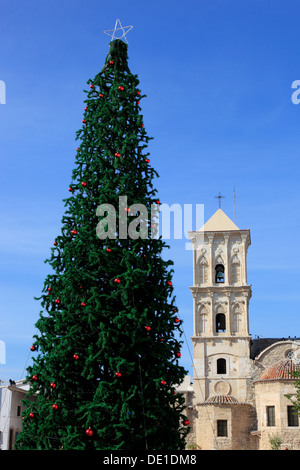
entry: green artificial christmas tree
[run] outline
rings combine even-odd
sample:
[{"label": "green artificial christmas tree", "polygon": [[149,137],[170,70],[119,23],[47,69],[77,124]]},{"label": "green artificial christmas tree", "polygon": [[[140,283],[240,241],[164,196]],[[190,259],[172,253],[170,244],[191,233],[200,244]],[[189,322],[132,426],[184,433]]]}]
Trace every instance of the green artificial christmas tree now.
[{"label": "green artificial christmas tree", "polygon": [[[158,175],[151,166],[146,150],[149,139],[144,127],[140,104],[142,97],[137,76],[131,73],[128,66],[127,44],[118,38],[110,42],[110,49],[102,71],[89,81],[82,128],[77,133],[76,163],[65,204],[66,210],[63,216],[61,234],[56,237],[48,262],[54,271],[46,277],[40,301],[43,309],[36,324],[39,333],[34,338],[32,364],[27,370],[27,381],[31,382],[23,419],[23,428],[16,441],[16,449],[23,450],[37,449],[120,450],[176,450],[185,448],[185,437],[189,428],[184,412],[184,396],[175,392],[176,386],[182,382],[186,372],[179,364],[182,331],[173,294],[171,261],[164,261],[162,254],[164,248],[168,248],[162,238],[151,234],[151,219],[132,205],[141,204],[150,214],[152,205],[159,203],[152,180]],[[135,227],[132,236],[128,235],[130,222]]]}]

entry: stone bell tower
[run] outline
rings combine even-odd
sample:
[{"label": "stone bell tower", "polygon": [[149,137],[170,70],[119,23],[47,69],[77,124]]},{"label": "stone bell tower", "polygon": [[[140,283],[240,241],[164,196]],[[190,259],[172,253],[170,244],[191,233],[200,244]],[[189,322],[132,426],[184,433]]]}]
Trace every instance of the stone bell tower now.
[{"label": "stone bell tower", "polygon": [[247,284],[247,252],[250,242],[250,230],[240,230],[230,218],[219,208],[216,212],[199,231],[188,232],[193,248],[193,285],[190,289],[193,296],[193,318],[194,322],[192,339],[193,345],[193,378],[195,398],[195,403],[200,403],[229,401],[245,402],[249,401],[250,358],[249,314],[248,310],[251,293],[251,286]]}]

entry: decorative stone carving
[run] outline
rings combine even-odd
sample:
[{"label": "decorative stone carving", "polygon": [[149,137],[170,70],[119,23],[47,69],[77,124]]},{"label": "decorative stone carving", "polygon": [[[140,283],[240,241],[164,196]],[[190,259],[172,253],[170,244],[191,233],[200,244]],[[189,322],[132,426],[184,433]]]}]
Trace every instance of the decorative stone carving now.
[{"label": "decorative stone carving", "polygon": [[231,388],[228,382],[224,381],[225,380],[221,380],[217,382],[216,382],[214,386],[214,390],[217,395],[229,395],[230,393]]}]

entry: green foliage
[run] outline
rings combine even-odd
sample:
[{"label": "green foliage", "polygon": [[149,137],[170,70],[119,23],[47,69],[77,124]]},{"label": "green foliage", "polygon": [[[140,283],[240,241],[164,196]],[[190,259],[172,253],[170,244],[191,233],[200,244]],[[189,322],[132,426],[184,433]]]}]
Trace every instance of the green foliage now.
[{"label": "green foliage", "polygon": [[[176,354],[181,346],[181,321],[175,323],[177,308],[173,294],[171,261],[163,259],[162,252],[167,247],[161,238],[132,239],[119,237],[125,219],[117,212],[116,238],[101,239],[95,234],[99,219],[95,212],[100,204],[108,203],[118,208],[119,196],[127,196],[129,205],[136,203],[144,204],[150,212],[150,206],[157,198],[153,180],[158,175],[151,166],[146,151],[149,140],[143,124],[140,102],[143,97],[138,87],[138,78],[129,71],[127,60],[127,45],[120,40],[110,42],[110,51],[102,70],[93,80],[89,80],[82,128],[77,133],[78,145],[69,196],[64,200],[66,209],[62,219],[61,233],[57,236],[48,263],[53,271],[45,279],[40,302],[43,309],[36,324],[39,333],[34,336],[34,345],[37,351],[27,372],[30,389],[27,399],[22,431],[17,438],[16,449],[143,450],[148,449],[165,450],[184,449],[187,429],[184,425],[184,396],[175,393],[176,386],[182,382],[186,372],[179,364]],[[92,436],[85,434],[88,427],[94,432]]]},{"label": "green foliage", "polygon": [[278,435],[269,435],[269,441],[271,448],[271,450],[279,450],[281,446],[282,442],[282,440],[280,436]]},{"label": "green foliage", "polygon": [[296,393],[292,395],[290,394],[284,395],[289,399],[290,399],[292,404],[294,407],[296,413],[300,414],[300,371],[299,364],[296,368],[296,370],[292,372],[292,376],[295,380],[295,384]]}]

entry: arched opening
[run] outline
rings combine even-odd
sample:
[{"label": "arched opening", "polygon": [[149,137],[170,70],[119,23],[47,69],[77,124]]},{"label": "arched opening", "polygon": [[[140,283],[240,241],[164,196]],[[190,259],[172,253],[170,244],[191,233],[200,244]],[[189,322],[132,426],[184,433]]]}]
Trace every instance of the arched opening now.
[{"label": "arched opening", "polygon": [[227,359],[221,358],[217,360],[217,374],[226,374],[226,360]]},{"label": "arched opening", "polygon": [[223,283],[225,282],[224,265],[221,264],[217,264],[215,268],[215,282],[218,283]]},{"label": "arched opening", "polygon": [[226,330],[226,318],[224,313],[218,313],[216,316],[216,332],[225,332]]}]

